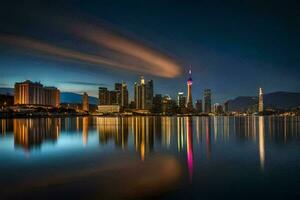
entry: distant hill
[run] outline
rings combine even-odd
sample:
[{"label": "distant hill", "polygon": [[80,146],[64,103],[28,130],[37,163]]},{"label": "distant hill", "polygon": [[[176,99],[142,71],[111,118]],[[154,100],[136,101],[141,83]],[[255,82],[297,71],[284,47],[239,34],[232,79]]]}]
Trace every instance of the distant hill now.
[{"label": "distant hill", "polygon": [[[264,95],[264,103],[266,108],[287,109],[294,108],[300,106],[300,93],[292,92],[283,92],[279,91],[281,92],[277,92],[269,93]],[[255,105],[258,104],[258,97],[244,96],[241,97],[238,97],[232,100],[229,100],[229,110],[232,111],[237,111],[241,112],[245,111],[250,107]]]},{"label": "distant hill", "polygon": [[242,112],[246,111],[249,107],[254,105],[257,104],[258,100],[258,98],[257,97],[245,96],[241,96],[229,101],[228,103],[229,107],[229,111],[233,111]]},{"label": "distant hill", "polygon": [[[76,93],[68,92],[61,92],[61,103],[81,103],[82,101],[82,95]],[[0,88],[0,94],[7,94],[14,95],[14,88]],[[98,98],[89,96],[89,103],[92,104],[97,105],[98,103]]]}]

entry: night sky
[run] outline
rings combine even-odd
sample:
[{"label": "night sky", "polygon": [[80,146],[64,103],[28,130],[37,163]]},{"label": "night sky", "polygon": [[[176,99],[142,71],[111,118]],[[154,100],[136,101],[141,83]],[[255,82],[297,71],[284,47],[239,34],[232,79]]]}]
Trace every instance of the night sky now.
[{"label": "night sky", "polygon": [[128,83],[130,96],[133,97],[133,83],[138,80],[140,75],[144,75],[146,79],[153,79],[155,93],[168,94],[174,97],[178,91],[186,91],[186,82],[190,65],[193,73],[193,96],[194,100],[202,98],[204,88],[212,89],[213,102],[223,103],[224,100],[238,96],[258,95],[258,87],[263,87],[266,93],[277,91],[289,91],[300,92],[300,38],[300,10],[297,1],[229,1],[153,1],[115,1],[81,1],[31,1],[10,1],[6,3],[1,0],[0,13],[0,87],[13,87],[14,82],[29,79],[35,81],[41,81],[44,85],[55,86],[62,90],[80,93],[87,91],[90,95],[97,96],[97,86],[106,86],[112,89],[114,83],[124,81]]}]

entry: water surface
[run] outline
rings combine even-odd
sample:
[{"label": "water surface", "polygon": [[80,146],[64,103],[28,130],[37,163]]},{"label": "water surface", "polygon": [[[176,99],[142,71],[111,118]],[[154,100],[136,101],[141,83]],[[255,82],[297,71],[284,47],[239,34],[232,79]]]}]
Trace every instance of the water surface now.
[{"label": "water surface", "polygon": [[167,199],[210,199],[214,198],[247,199],[269,199],[300,199],[300,117],[294,117],[75,117],[69,118],[9,119],[0,119],[0,194],[3,199],[20,198],[39,198],[48,199],[52,198],[103,199],[137,199],[144,198]]}]

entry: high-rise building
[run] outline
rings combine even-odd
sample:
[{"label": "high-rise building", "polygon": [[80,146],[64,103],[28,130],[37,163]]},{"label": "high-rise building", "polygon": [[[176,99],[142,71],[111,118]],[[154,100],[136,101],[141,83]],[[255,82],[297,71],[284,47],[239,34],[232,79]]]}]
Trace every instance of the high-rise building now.
[{"label": "high-rise building", "polygon": [[259,112],[263,112],[264,110],[264,104],[263,97],[264,93],[263,95],[263,89],[261,88],[259,88],[259,99],[258,110]]},{"label": "high-rise building", "polygon": [[229,112],[229,101],[225,101],[224,106],[224,112],[227,113]]},{"label": "high-rise building", "polygon": [[145,102],[146,100],[145,106],[146,104],[146,109],[151,109],[153,105],[153,98],[154,94],[153,87],[153,80],[149,80],[146,85],[146,97]]},{"label": "high-rise building", "polygon": [[223,113],[223,109],[222,105],[218,104],[220,103],[215,103],[214,106],[214,113],[217,114],[222,114]]},{"label": "high-rise building", "polygon": [[128,106],[128,91],[126,83],[122,82],[124,83],[115,83],[115,90],[111,90],[111,91],[104,87],[99,87],[99,105],[118,105],[122,107],[123,108],[127,108]]},{"label": "high-rise building", "polygon": [[162,113],[165,114],[174,114],[176,110],[175,110],[177,102],[176,104],[176,101],[173,101],[170,96],[167,95],[163,97],[162,100]]},{"label": "high-rise building", "polygon": [[121,96],[122,87],[122,83],[115,83],[116,98],[117,104],[120,105],[121,105],[122,101]]},{"label": "high-rise building", "polygon": [[136,106],[136,109],[146,110],[150,110],[152,108],[153,98],[153,81],[151,80],[146,83],[144,78],[142,75],[140,82],[140,83],[135,82],[134,89],[134,98]]},{"label": "high-rise building", "polygon": [[82,110],[88,112],[89,110],[89,102],[88,95],[85,91],[82,97]]},{"label": "high-rise building", "polygon": [[198,113],[202,113],[202,100],[197,100],[195,105],[196,109],[197,114]]},{"label": "high-rise building", "polygon": [[155,113],[161,113],[162,111],[162,95],[160,94],[156,94],[153,99],[153,104],[152,111]]},{"label": "high-rise building", "polygon": [[186,105],[186,97],[185,97],[183,92],[178,92],[177,97],[177,106],[180,108],[184,108]]},{"label": "high-rise building", "polygon": [[108,105],[119,105],[119,101],[118,97],[120,93],[119,91],[113,90],[112,91],[108,91]]},{"label": "high-rise building", "polygon": [[109,101],[109,93],[107,89],[108,88],[103,87],[99,87],[99,105],[108,105]]},{"label": "high-rise building", "polygon": [[123,82],[122,84],[121,91],[121,106],[124,108],[128,108],[129,95],[128,93],[127,84]]},{"label": "high-rise building", "polygon": [[211,90],[209,89],[205,89],[204,92],[204,112],[206,113],[210,113],[211,111]]},{"label": "high-rise building", "polygon": [[14,104],[19,105],[17,104],[34,105],[40,105],[58,107],[60,104],[60,92],[57,88],[53,87],[44,87],[41,83],[37,82],[34,82],[27,80],[23,82],[15,83],[15,91]]},{"label": "high-rise building", "polygon": [[193,108],[192,93],[192,83],[191,70],[189,70],[189,77],[187,81],[187,97],[186,106],[188,110],[192,110]]},{"label": "high-rise building", "polygon": [[122,89],[122,83],[115,83],[115,90],[117,91],[121,91]]}]

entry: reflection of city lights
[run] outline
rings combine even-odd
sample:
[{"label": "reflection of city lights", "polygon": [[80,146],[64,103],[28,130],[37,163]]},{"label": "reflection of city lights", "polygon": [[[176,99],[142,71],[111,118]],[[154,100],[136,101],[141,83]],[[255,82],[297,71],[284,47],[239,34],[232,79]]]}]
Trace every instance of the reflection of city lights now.
[{"label": "reflection of city lights", "polygon": [[88,122],[89,118],[87,117],[83,117],[82,121],[83,120],[82,136],[83,140],[83,145],[86,145],[88,140],[88,136],[89,124],[89,120]]},{"label": "reflection of city lights", "polygon": [[206,133],[206,145],[207,151],[206,149],[207,153],[207,158],[210,159],[211,153],[211,144],[210,127],[211,129],[210,124],[210,119],[208,116],[205,121]]},{"label": "reflection of city lights", "polygon": [[264,133],[264,117],[260,116],[259,119],[259,153],[260,163],[261,169],[264,169],[265,159],[265,150]]},{"label": "reflection of city lights", "polygon": [[184,130],[183,119],[182,117],[178,117],[177,120],[177,144],[178,152],[180,152],[182,150],[184,142]]},{"label": "reflection of city lights", "polygon": [[187,162],[188,168],[190,179],[192,179],[193,173],[193,138],[192,123],[191,118],[186,118],[187,134],[186,132],[187,144]]},{"label": "reflection of city lights", "polygon": [[22,147],[26,152],[30,150],[31,148],[39,146],[45,141],[47,140],[51,140],[55,141],[58,139],[60,132],[60,125],[61,127],[60,119],[54,118],[55,119],[47,118],[49,119],[42,118],[40,119],[13,119],[13,123],[14,141],[15,147]]}]

